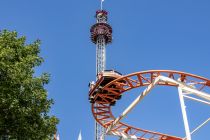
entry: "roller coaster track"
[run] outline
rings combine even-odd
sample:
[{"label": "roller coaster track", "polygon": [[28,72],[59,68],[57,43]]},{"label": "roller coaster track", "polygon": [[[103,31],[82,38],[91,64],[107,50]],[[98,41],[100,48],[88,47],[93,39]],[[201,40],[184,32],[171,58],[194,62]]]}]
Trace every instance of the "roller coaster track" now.
[{"label": "roller coaster track", "polygon": [[[99,91],[94,97],[94,103],[92,103],[92,112],[94,117],[96,121],[102,125],[106,130],[112,125],[116,118],[113,116],[111,108],[111,102],[118,101],[116,98],[122,95],[126,92],[133,89],[141,87],[146,87],[153,83],[154,80],[159,76],[164,76],[175,80],[179,79],[181,82],[194,88],[199,91],[205,91],[206,88],[210,87],[210,80],[203,77],[183,72],[168,70],[152,70],[146,71],[138,72],[123,76],[112,81],[105,85],[102,89],[103,91],[107,91],[107,94],[101,94]],[[151,131],[139,128],[120,122],[119,122],[107,133],[113,135],[121,137],[126,136],[124,137],[132,138],[140,140],[183,140],[184,138],[179,137]],[[177,84],[169,83],[171,82],[158,81],[157,86],[170,86],[177,87]],[[95,86],[99,86],[96,84],[100,83],[102,77],[97,80]]]}]

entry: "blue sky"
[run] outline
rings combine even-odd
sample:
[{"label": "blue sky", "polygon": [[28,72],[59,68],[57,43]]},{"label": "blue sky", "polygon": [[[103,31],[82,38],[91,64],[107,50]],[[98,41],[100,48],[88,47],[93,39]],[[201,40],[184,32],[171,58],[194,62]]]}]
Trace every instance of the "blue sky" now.
[{"label": "blue sky", "polygon": [[[95,23],[94,15],[96,10],[100,7],[100,0],[37,0],[35,1],[23,0],[16,1],[12,0],[1,0],[0,17],[0,29],[16,30],[21,35],[27,36],[28,43],[38,39],[42,40],[41,51],[41,55],[46,60],[41,67],[37,69],[37,75],[43,72],[47,72],[51,73],[51,81],[47,88],[49,92],[49,96],[55,100],[55,104],[52,108],[52,114],[56,115],[60,120],[58,127],[61,140],[72,140],[77,139],[80,130],[82,130],[83,140],[91,140],[94,136],[94,120],[92,116],[88,99],[88,82],[95,79],[95,46],[91,43],[89,30],[91,25]],[[112,25],[114,31],[113,35],[114,39],[112,44],[107,47],[107,68],[117,70],[124,74],[140,71],[154,69],[169,69],[183,71],[203,76],[210,79],[210,7],[210,0],[105,0],[104,7],[109,13],[109,24]],[[151,94],[135,109],[128,116],[124,121],[139,127],[159,131],[166,133],[184,136],[184,131],[178,97],[177,90],[169,88],[158,88],[153,92],[161,94]],[[191,128],[195,128],[200,123],[210,116],[210,108],[191,101],[187,101]],[[136,93],[126,94],[113,110],[114,114],[119,114],[137,95],[138,89]],[[210,124],[208,124],[193,136],[194,140],[205,140],[210,139],[209,131],[210,129]],[[115,140],[116,138],[107,137],[107,140]]]}]

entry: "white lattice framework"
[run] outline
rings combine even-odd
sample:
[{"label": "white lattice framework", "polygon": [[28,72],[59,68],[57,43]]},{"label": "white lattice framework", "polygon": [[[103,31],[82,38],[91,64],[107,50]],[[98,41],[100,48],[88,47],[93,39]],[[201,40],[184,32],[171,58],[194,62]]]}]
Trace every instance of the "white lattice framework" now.
[{"label": "white lattice framework", "polygon": [[[96,74],[97,74],[104,71],[106,67],[106,41],[105,37],[102,32],[100,36],[99,34],[96,41]],[[104,140],[104,138],[105,128],[100,125],[96,120],[95,123],[95,140]],[[107,18],[103,16],[98,16],[97,19],[97,23],[105,23],[107,22]],[[100,30],[99,33],[100,35]]]}]

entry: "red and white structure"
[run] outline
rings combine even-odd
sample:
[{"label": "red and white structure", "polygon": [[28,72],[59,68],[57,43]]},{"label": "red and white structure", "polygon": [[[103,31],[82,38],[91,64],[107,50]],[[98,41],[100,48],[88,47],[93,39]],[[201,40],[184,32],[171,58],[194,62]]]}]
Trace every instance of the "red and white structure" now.
[{"label": "red and white structure", "polygon": [[[111,26],[107,24],[107,12],[104,10],[98,10],[96,14],[97,23],[91,27],[91,39],[94,44],[96,44],[96,74],[97,72],[96,82],[90,82],[89,98],[92,108],[92,112],[96,122],[95,133],[96,131],[95,140],[104,140],[104,135],[111,135],[118,136],[120,140],[191,140],[191,135],[199,129],[204,125],[210,121],[210,117],[204,122],[192,131],[191,131],[188,123],[188,119],[186,110],[185,99],[189,99],[198,102],[202,103],[205,105],[210,105],[210,94],[205,92],[210,86],[210,80],[206,78],[192,74],[178,71],[168,70],[154,70],[144,71],[133,73],[127,75],[123,75],[116,71],[112,70],[105,70],[106,56],[106,45],[112,42],[112,30]],[[186,136],[183,137],[170,135],[158,132],[147,130],[126,124],[122,122],[123,118],[140,102],[144,99],[146,95],[150,93],[156,86],[166,86],[173,87],[177,88],[177,92],[179,97],[185,130]],[[120,116],[116,117],[112,115],[112,108],[118,100],[120,100],[124,93],[133,89],[140,88],[144,88],[145,88],[133,102],[122,112]]]},{"label": "red and white structure", "polygon": [[[98,10],[97,12],[96,10],[96,15],[95,15],[97,23],[92,26],[90,30],[91,34],[91,40],[95,45],[96,43],[96,74],[99,74],[100,72],[104,72],[106,65],[106,45],[112,42],[112,29],[110,25],[108,24],[107,23],[107,15],[108,13],[104,10]],[[104,133],[105,129],[97,122],[95,122],[95,140],[104,140]]]}]

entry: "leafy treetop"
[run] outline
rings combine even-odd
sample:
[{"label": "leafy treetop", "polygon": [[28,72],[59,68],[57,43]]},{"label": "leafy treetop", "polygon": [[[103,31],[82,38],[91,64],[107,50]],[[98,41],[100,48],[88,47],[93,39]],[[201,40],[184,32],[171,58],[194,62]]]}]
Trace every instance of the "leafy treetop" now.
[{"label": "leafy treetop", "polygon": [[30,44],[26,44],[26,36],[18,37],[16,32],[12,32],[5,30],[0,32],[0,136],[7,135],[10,139],[25,140],[51,140],[53,135],[56,131],[56,124],[58,123],[58,119],[54,116],[49,116],[48,113],[52,104],[53,104],[53,100],[47,98],[47,92],[44,85],[49,83],[49,74],[45,73],[38,77],[34,76],[34,69],[36,66],[40,66],[44,59],[39,56],[40,50],[40,41],[38,40]]}]

